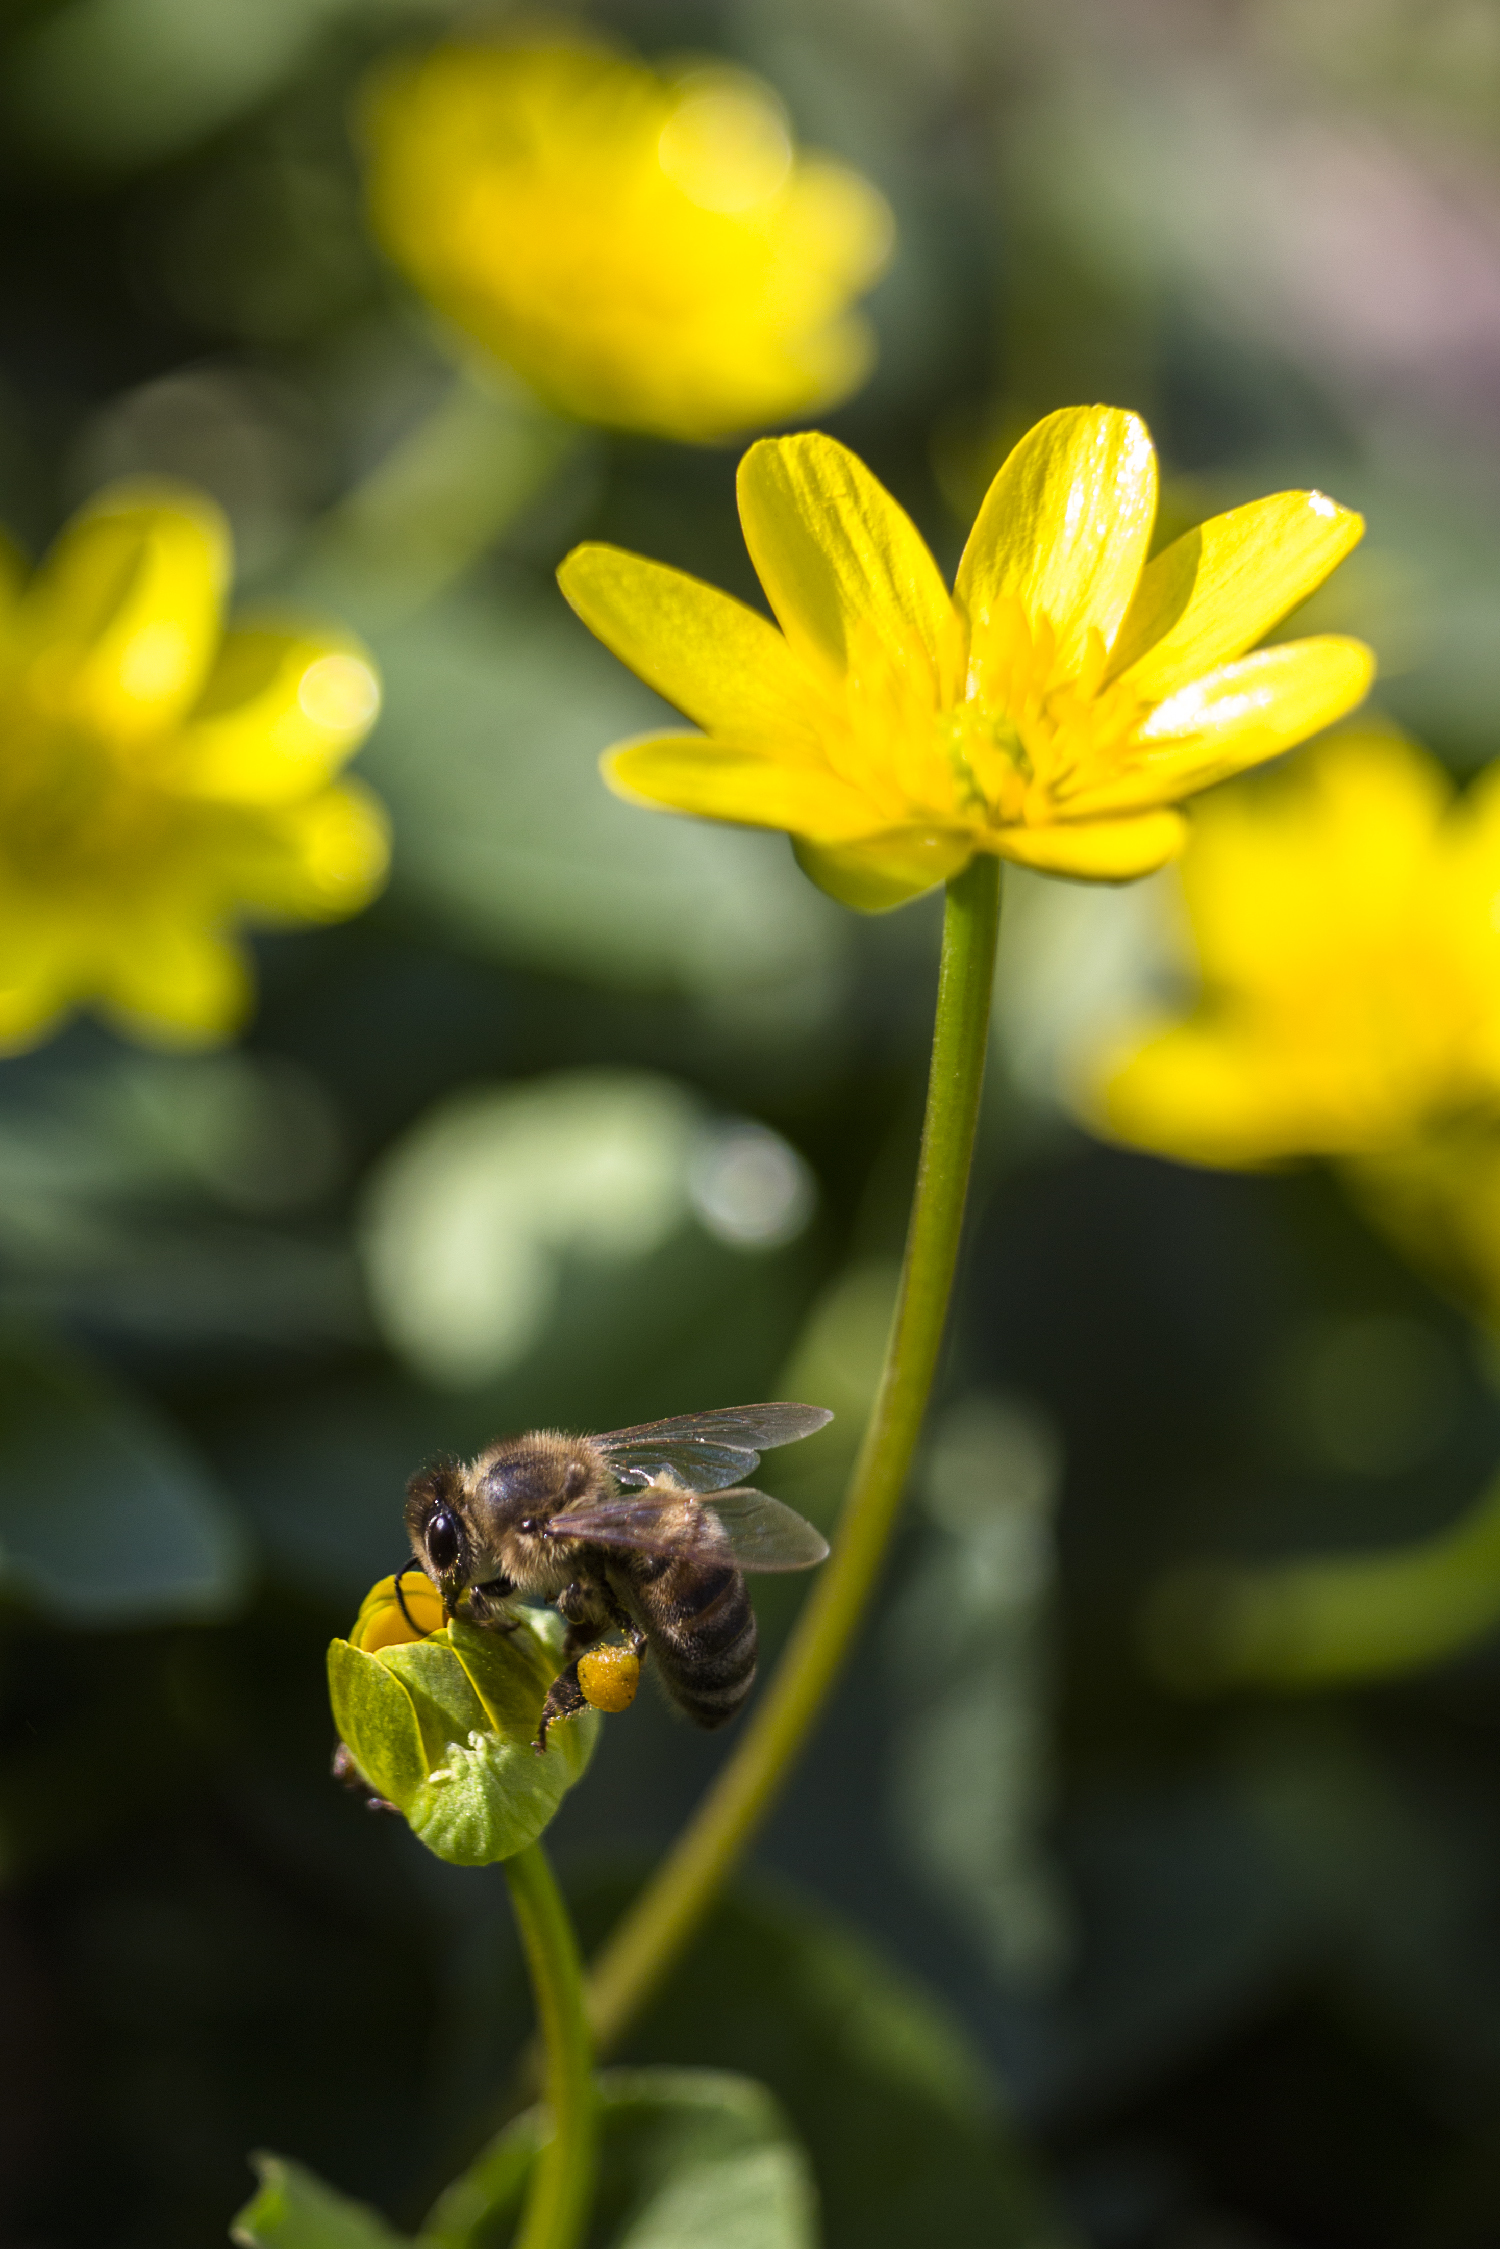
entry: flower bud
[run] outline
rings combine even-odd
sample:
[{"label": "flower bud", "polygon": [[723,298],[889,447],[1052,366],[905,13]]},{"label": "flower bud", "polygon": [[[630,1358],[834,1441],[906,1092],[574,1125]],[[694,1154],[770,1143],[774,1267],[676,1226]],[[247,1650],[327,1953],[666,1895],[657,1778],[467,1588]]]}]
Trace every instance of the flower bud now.
[{"label": "flower bud", "polygon": [[533,1752],[544,1698],[561,1662],[564,1621],[550,1610],[518,1610],[508,1630],[483,1629],[458,1616],[444,1626],[440,1602],[429,1582],[414,1570],[401,1580],[404,1610],[391,1577],[371,1588],[347,1639],[334,1639],[329,1650],[330,1696],[347,1761],[373,1794],[399,1809],[424,1845],[450,1863],[475,1867],[507,1858],[537,1839],[588,1762],[599,1721],[588,1710],[549,1730],[546,1755]]}]

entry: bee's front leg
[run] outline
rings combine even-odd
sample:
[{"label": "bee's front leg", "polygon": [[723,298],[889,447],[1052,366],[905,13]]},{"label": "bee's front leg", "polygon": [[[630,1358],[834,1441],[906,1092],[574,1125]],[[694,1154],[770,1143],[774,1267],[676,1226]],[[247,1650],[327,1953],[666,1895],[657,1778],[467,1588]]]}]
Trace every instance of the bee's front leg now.
[{"label": "bee's front leg", "polygon": [[511,1579],[503,1575],[471,1586],[467,1590],[465,1613],[471,1623],[508,1633],[516,1629],[520,1621],[518,1617],[506,1613],[504,1606],[516,1589]]},{"label": "bee's front leg", "polygon": [[573,1581],[556,1596],[555,1606],[570,1627],[564,1645],[564,1656],[573,1657],[595,1644],[608,1627],[607,1614],[603,1613],[596,1589],[581,1581]]},{"label": "bee's front leg", "polygon": [[[568,1717],[589,1707],[578,1680],[578,1663],[576,1657],[553,1680],[543,1704],[538,1735],[533,1746],[538,1754],[545,1754],[548,1728],[556,1720]],[[592,1635],[595,1640],[599,1636],[597,1632]]]}]

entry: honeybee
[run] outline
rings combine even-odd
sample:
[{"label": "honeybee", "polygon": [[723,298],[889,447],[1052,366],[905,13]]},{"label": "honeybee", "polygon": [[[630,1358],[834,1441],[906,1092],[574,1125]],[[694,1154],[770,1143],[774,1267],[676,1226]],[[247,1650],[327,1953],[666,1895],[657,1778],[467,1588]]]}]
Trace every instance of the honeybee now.
[{"label": "honeybee", "polygon": [[800,1514],[741,1482],[759,1466],[760,1452],[807,1437],[833,1417],[823,1408],[782,1402],[707,1411],[589,1437],[542,1430],[498,1441],[470,1463],[443,1463],[420,1472],[410,1481],[404,1517],[416,1563],[436,1584],[447,1612],[500,1630],[512,1628],[504,1606],[517,1593],[552,1602],[568,1622],[564,1666],[546,1696],[535,1748],[544,1753],[549,1725],[588,1704],[578,1660],[615,1628],[624,1633],[637,1660],[651,1653],[669,1698],[700,1727],[714,1728],[734,1717],[750,1691],[756,1668],[757,1628],[743,1573],[797,1571],[825,1559],[829,1545]]}]

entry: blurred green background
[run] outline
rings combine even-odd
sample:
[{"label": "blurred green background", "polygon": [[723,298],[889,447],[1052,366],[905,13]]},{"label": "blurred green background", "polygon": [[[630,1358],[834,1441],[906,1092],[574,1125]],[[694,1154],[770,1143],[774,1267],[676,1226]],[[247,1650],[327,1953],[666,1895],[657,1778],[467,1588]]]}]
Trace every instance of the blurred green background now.
[{"label": "blurred green background", "polygon": [[[528,2024],[499,1876],[454,1872],[331,1785],[322,1649],[399,1551],[404,1479],[424,1457],[545,1421],[590,1428],[777,1394],[835,1406],[835,1428],[766,1470],[770,1487],[827,1525],[876,1368],[910,1185],[936,962],[936,904],[858,923],[804,883],[783,840],[636,813],[598,784],[596,752],[660,714],[562,606],[551,572],[576,539],[608,537],[757,598],[732,511],[736,450],[549,435],[513,396],[465,374],[367,237],[347,115],[370,61],[483,18],[433,0],[9,0],[1,33],[0,517],[32,552],[107,477],[159,470],[206,486],[234,522],[244,596],[324,611],[365,634],[386,678],[387,710],[357,766],[393,809],[396,871],[386,897],[349,927],[260,941],[261,1007],[240,1048],[201,1060],[144,1055],[85,1024],[0,1074],[0,2241],[161,2249],[220,2239],[264,2144],[409,2222],[480,2130]],[[1161,959],[1161,885],[1101,894],[1009,880],[994,1065],[960,1310],[896,1567],[832,1711],[744,1880],[630,2055],[740,2069],[773,2085],[813,2157],[830,2244],[1079,2242],[1105,2249],[1473,2249],[1500,2239],[1500,1663],[1492,1643],[1412,1679],[1303,1697],[1174,1695],[1142,1655],[1141,1605],[1166,1570],[1209,1554],[1267,1558],[1414,1540],[1468,1507],[1500,1454],[1495,1359],[1316,1174],[1221,1178],[1098,1147],[1066,1119],[1058,1087]],[[899,252],[873,299],[879,370],[828,426],[870,460],[951,568],[982,485],[1012,436],[1054,406],[1102,398],[1148,416],[1179,522],[1286,484],[1319,484],[1368,513],[1369,539],[1305,618],[1375,643],[1381,705],[1462,771],[1500,748],[1500,11],[1491,0],[681,0],[581,17],[652,56],[727,55],[779,88],[802,139],[861,167],[896,208]],[[607,1735],[551,1838],[591,1928],[666,1843],[723,1753],[646,1698]],[[773,1643],[800,1589],[758,1599]]]}]

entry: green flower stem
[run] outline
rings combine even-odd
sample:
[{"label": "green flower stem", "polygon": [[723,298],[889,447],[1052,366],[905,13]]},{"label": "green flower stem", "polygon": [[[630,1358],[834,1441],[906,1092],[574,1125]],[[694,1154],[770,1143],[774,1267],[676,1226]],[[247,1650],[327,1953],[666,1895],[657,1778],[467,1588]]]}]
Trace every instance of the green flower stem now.
[{"label": "green flower stem", "polygon": [[1497,1474],[1471,1508],[1435,1536],[1384,1549],[1340,1555],[1307,1555],[1297,1561],[1255,1566],[1222,1562],[1192,1565],[1174,1571],[1152,1591],[1142,1616],[1144,1647],[1159,1676],[1183,1693],[1208,1693],[1243,1685],[1283,1691],[1321,1692],[1331,1686],[1406,1675],[1427,1668],[1492,1633],[1500,1622],[1500,1479]]},{"label": "green flower stem", "polygon": [[602,2051],[617,2043],[691,1938],[775,1797],[819,1713],[869,1602],[900,1505],[937,1365],[956,1263],[981,1097],[999,917],[1000,867],[995,857],[981,853],[948,886],[927,1104],[899,1296],[879,1388],[840,1518],[831,1559],[820,1573],[782,1659],[732,1755],[647,1888],[607,1941],[590,1976],[588,2003],[596,2041]]},{"label": "green flower stem", "polygon": [[575,2249],[584,2237],[591,2205],[595,2170],[596,2098],[592,2072],[592,2048],[585,2006],[581,1959],[573,1926],[542,1846],[535,1842],[503,1863],[529,1968],[545,2060],[545,2094],[551,2114],[551,2134],[536,2159],[514,2249]]},{"label": "green flower stem", "polygon": [[581,425],[552,412],[519,388],[462,370],[429,416],[404,436],[315,527],[295,582],[306,597],[337,601],[370,623],[389,624],[416,613],[464,573],[506,530],[588,439]]}]

